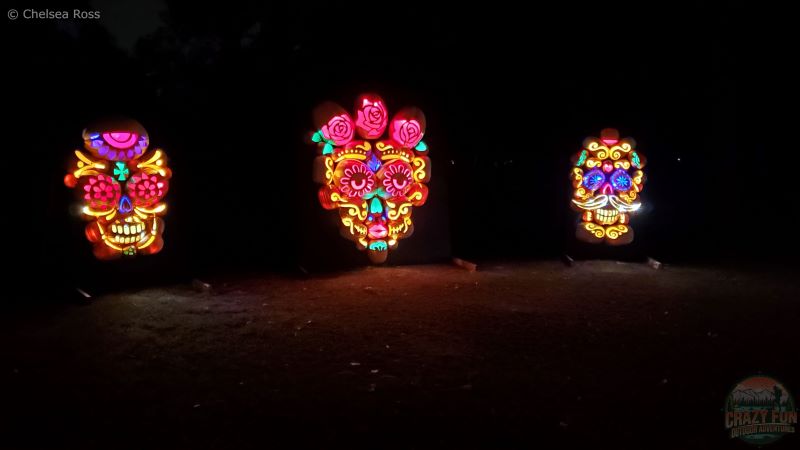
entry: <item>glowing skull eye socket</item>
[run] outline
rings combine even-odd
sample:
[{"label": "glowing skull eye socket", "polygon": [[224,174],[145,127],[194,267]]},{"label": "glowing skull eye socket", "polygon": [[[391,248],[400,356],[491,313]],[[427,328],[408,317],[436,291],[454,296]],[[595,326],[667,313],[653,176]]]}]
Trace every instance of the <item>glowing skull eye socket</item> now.
[{"label": "glowing skull eye socket", "polygon": [[596,190],[602,185],[605,180],[605,175],[598,169],[594,169],[585,175],[583,182],[584,187],[590,190]]},{"label": "glowing skull eye socket", "polygon": [[618,191],[625,192],[630,190],[632,186],[632,181],[630,177],[625,170],[619,169],[613,173],[610,178],[610,181],[613,187]]}]

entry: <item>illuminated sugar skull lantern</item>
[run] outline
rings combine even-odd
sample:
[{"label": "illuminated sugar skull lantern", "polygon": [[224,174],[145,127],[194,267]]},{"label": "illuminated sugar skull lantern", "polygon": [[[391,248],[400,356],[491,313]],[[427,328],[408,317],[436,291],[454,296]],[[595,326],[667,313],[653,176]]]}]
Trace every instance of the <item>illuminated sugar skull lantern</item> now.
[{"label": "illuminated sugar skull lantern", "polygon": [[580,152],[572,158],[574,166],[571,174],[574,190],[572,204],[573,208],[581,212],[581,222],[577,225],[576,236],[579,240],[591,243],[599,243],[603,242],[613,245],[620,245],[632,242],[634,235],[633,230],[629,224],[630,214],[638,210],[642,204],[637,200],[644,182],[644,174],[641,169],[645,166],[646,159],[635,150],[635,141],[631,138],[619,139],[619,132],[614,129],[603,129],[600,139],[592,137],[586,139]]},{"label": "illuminated sugar skull lantern", "polygon": [[[376,95],[366,94],[357,98],[354,116],[350,116],[344,109],[333,103],[322,104],[314,111],[314,119],[317,130],[311,137],[317,143],[321,154],[314,162],[314,180],[323,185],[319,191],[319,200],[324,209],[339,210],[340,230],[343,236],[354,241],[359,249],[367,250],[371,263],[383,263],[387,258],[388,250],[396,248],[399,240],[410,236],[413,232],[412,207],[423,205],[427,199],[431,165],[425,144],[422,140],[426,124],[424,114],[417,107],[400,110],[390,121],[384,101]],[[388,136],[383,136],[388,125]]]},{"label": "illuminated sugar skull lantern", "polygon": [[71,172],[64,177],[65,185],[76,190],[82,202],[84,218],[90,221],[85,230],[88,240],[94,244],[94,254],[99,260],[141,254],[153,254],[159,252],[163,246],[162,234],[164,229],[164,222],[162,218],[166,211],[166,205],[163,201],[168,189],[168,180],[171,174],[162,151],[157,149],[148,152],[149,139],[146,131],[138,122],[131,120],[118,120],[99,123],[83,131],[84,151],[76,150]]}]

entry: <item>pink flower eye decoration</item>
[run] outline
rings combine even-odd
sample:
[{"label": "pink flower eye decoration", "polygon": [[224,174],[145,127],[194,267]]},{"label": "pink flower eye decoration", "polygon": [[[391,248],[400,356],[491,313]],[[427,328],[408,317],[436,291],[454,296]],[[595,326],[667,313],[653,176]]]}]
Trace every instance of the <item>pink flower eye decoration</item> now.
[{"label": "pink flower eye decoration", "polygon": [[358,162],[354,162],[343,170],[343,175],[340,179],[340,188],[343,193],[349,197],[361,197],[371,191],[375,183],[374,175],[365,164]]},{"label": "pink flower eye decoration", "polygon": [[106,175],[98,174],[99,175],[89,177],[87,181],[83,186],[85,193],[83,197],[90,207],[97,210],[107,210],[115,207],[121,194],[120,185],[112,178]]},{"label": "pink flower eye decoration", "polygon": [[168,188],[167,181],[156,174],[139,173],[133,176],[127,184],[127,188],[128,194],[131,198],[135,206],[150,206],[161,200],[164,196]]},{"label": "pink flower eye decoration", "polygon": [[411,170],[407,164],[401,162],[397,162],[386,166],[383,176],[382,184],[387,193],[391,196],[394,197],[404,194],[410,188],[412,180],[412,174]]}]

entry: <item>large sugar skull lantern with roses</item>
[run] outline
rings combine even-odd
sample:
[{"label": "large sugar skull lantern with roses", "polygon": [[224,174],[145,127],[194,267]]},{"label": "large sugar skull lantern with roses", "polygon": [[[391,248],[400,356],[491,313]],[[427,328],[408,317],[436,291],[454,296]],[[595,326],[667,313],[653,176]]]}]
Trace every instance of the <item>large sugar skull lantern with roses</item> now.
[{"label": "large sugar skull lantern with roses", "polygon": [[640,208],[639,194],[642,190],[645,177],[642,170],[647,160],[635,150],[635,142],[631,137],[620,140],[617,129],[602,129],[600,138],[589,137],[584,141],[582,150],[572,158],[573,166],[571,176],[574,192],[572,203],[573,208],[581,212],[581,220],[577,227],[576,236],[581,241],[592,243],[605,243],[613,245],[627,244],[632,242],[634,235],[629,216]]},{"label": "large sugar skull lantern with roses", "polygon": [[64,178],[65,185],[75,189],[83,205],[82,213],[89,222],[85,229],[86,238],[93,243],[95,256],[99,259],[109,259],[140,254],[153,254],[159,252],[163,246],[164,221],[161,217],[166,213],[166,205],[163,201],[168,189],[168,180],[171,175],[162,150],[148,151],[149,139],[143,126],[134,120],[122,119],[97,123],[83,131],[84,151],[76,150],[71,170]]},{"label": "large sugar skull lantern with roses", "polygon": [[[431,164],[427,154],[427,147],[422,140],[426,124],[424,114],[417,108],[403,108],[390,120],[384,101],[376,95],[366,94],[357,98],[354,117],[338,105],[331,103],[322,104],[313,112],[317,131],[312,134],[312,140],[317,143],[320,153],[314,164],[314,180],[323,185],[319,190],[319,201],[325,209],[338,210],[341,235],[353,240],[358,248],[367,251],[371,262],[377,264],[385,261],[389,250],[396,248],[399,240],[410,236],[413,232],[412,207],[423,205],[427,198]],[[388,125],[389,136],[383,136]]]}]

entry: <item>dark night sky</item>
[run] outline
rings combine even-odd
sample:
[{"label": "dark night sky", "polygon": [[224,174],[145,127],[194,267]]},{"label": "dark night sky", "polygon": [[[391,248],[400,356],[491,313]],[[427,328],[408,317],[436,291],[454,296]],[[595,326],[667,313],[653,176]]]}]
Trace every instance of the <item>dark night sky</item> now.
[{"label": "dark night sky", "polygon": [[159,27],[164,25],[159,15],[167,9],[164,0],[140,0],[133,2],[122,2],[115,0],[92,0],[89,5],[102,13],[102,24],[115,39],[119,47],[128,50],[133,48],[138,39],[152,33]]},{"label": "dark night sky", "polygon": [[[328,98],[348,107],[360,91],[379,91],[393,110],[410,103],[426,111],[434,175],[429,203],[415,211],[416,233],[389,257],[392,263],[435,261],[453,254],[471,258],[550,258],[568,250],[589,257],[636,258],[650,254],[668,261],[720,259],[731,256],[754,259],[777,255],[775,234],[742,232],[753,226],[728,222],[744,204],[771,211],[783,203],[779,193],[767,195],[751,186],[770,186],[772,174],[765,142],[750,138],[752,125],[743,125],[745,73],[741,63],[745,37],[740,35],[742,4],[622,8],[572,5],[548,8],[494,5],[479,9],[396,8],[392,5],[341,3],[268,4],[232,1],[220,6],[149,0],[141,2],[94,1],[84,7],[101,10],[102,20],[66,24],[18,21],[4,28],[11,45],[15,137],[42,156],[34,175],[36,195],[48,208],[29,207],[33,230],[54,230],[38,241],[16,243],[30,267],[46,262],[49,271],[71,265],[68,278],[81,273],[153,272],[153,267],[173,278],[212,272],[262,268],[341,267],[365,263],[365,256],[339,237],[330,214],[317,206],[309,171],[315,150],[304,142],[313,106]],[[174,169],[164,252],[145,261],[96,264],[80,234],[81,222],[67,214],[70,197],[60,182],[71,149],[80,145],[80,131],[87,122],[110,113],[135,117],[148,129],[153,144],[166,149]],[[605,127],[615,127],[636,140],[649,161],[644,210],[635,220],[636,243],[617,252],[576,246],[572,238],[576,216],[569,208],[569,158],[584,138]],[[219,170],[221,154],[230,159],[236,170]]]}]

